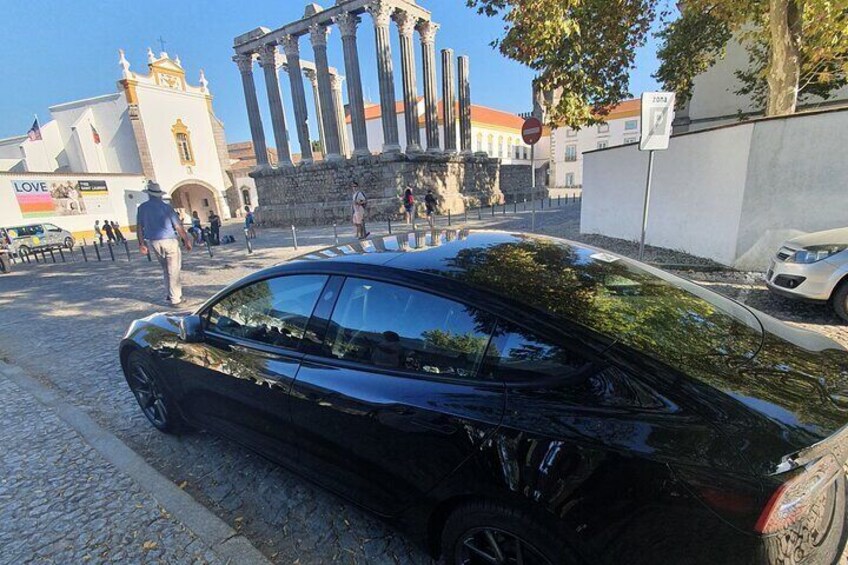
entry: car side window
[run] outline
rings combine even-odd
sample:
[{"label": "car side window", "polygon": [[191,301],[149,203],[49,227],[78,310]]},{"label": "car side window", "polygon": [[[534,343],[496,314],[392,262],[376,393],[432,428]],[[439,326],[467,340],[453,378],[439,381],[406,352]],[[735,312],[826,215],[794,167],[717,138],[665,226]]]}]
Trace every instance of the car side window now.
[{"label": "car side window", "polygon": [[603,360],[595,360],[562,343],[544,338],[524,328],[501,321],[495,330],[486,353],[483,372],[488,378],[501,379],[506,383],[537,384],[542,387],[548,387],[562,396],[563,402],[589,407],[625,407],[651,409],[664,406],[659,397],[626,371]]},{"label": "car side window", "polygon": [[343,287],[329,324],[325,346],[326,354],[337,359],[354,361],[380,368],[455,378],[471,378],[475,376],[488,342],[491,327],[490,318],[469,306],[427,293],[388,283],[348,277]]},{"label": "car side window", "polygon": [[207,329],[220,334],[290,349],[297,349],[303,337],[309,319],[328,277],[321,275],[292,275],[264,280],[242,288],[226,296],[208,310]]}]

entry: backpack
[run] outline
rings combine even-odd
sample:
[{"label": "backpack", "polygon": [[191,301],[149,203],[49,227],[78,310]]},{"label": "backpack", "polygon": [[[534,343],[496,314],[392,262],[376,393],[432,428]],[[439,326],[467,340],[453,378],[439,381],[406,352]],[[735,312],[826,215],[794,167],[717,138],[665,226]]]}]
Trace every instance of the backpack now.
[{"label": "backpack", "polygon": [[404,199],[406,204],[411,205],[414,203],[414,197],[412,193],[411,192],[406,194]]}]

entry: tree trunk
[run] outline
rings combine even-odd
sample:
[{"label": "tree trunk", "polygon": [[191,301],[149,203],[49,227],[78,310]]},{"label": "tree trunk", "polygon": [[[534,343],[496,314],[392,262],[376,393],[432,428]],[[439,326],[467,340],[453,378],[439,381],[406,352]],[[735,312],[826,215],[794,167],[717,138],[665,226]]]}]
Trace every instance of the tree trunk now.
[{"label": "tree trunk", "polygon": [[794,113],[796,108],[800,75],[800,53],[802,0],[769,0],[769,26],[771,45],[767,79],[768,87],[768,101],[766,111],[767,116],[785,115]]}]

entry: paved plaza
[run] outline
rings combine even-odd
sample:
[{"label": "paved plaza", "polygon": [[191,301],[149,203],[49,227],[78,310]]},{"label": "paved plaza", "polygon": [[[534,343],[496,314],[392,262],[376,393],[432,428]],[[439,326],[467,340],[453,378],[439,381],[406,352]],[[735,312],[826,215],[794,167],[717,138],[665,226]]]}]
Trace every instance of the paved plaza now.
[{"label": "paved plaza", "polygon": [[[4,454],[0,468],[1,563],[17,563],[30,559],[59,562],[236,562],[235,552],[257,549],[271,562],[428,563],[427,556],[379,520],[227,440],[200,431],[173,438],[150,427],[126,386],[117,357],[117,345],[132,319],[165,309],[159,265],[136,255],[129,261],[119,256],[115,262],[17,265],[14,273],[0,277],[0,357],[15,367],[0,366],[0,449]],[[334,241],[332,228],[312,228],[298,231],[299,250],[293,249],[291,230],[260,230],[253,254],[247,254],[242,236],[234,244],[214,248],[214,258],[199,248],[184,257],[185,308],[195,307],[221,287],[249,273]],[[792,303],[770,296],[753,273],[692,272],[687,275],[784,320],[825,333],[848,345],[848,333],[826,307]],[[579,204],[571,203],[537,213],[538,231],[574,238],[632,255],[637,244],[578,234]],[[517,214],[485,211],[479,223],[471,213],[471,224],[527,231],[531,216],[519,208]],[[649,259],[671,264],[704,266],[703,261],[664,250],[649,249]],[[340,239],[350,239],[351,227],[339,227]],[[373,233],[385,233],[387,224],[368,226]],[[229,538],[245,542],[237,548],[226,547]],[[238,236],[238,225],[224,230]],[[203,524],[217,521],[211,529]]]}]

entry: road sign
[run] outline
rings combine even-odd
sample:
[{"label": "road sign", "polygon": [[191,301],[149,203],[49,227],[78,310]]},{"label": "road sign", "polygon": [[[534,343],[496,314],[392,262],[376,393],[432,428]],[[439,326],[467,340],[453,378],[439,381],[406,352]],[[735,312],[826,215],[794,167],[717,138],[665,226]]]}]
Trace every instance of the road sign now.
[{"label": "road sign", "polygon": [[526,119],[522,127],[522,137],[524,142],[528,145],[534,145],[539,141],[542,135],[542,122],[537,118],[531,117]]},{"label": "road sign", "polygon": [[675,93],[671,92],[644,92],[641,99],[641,128],[640,151],[664,150],[668,148],[674,114]]}]

